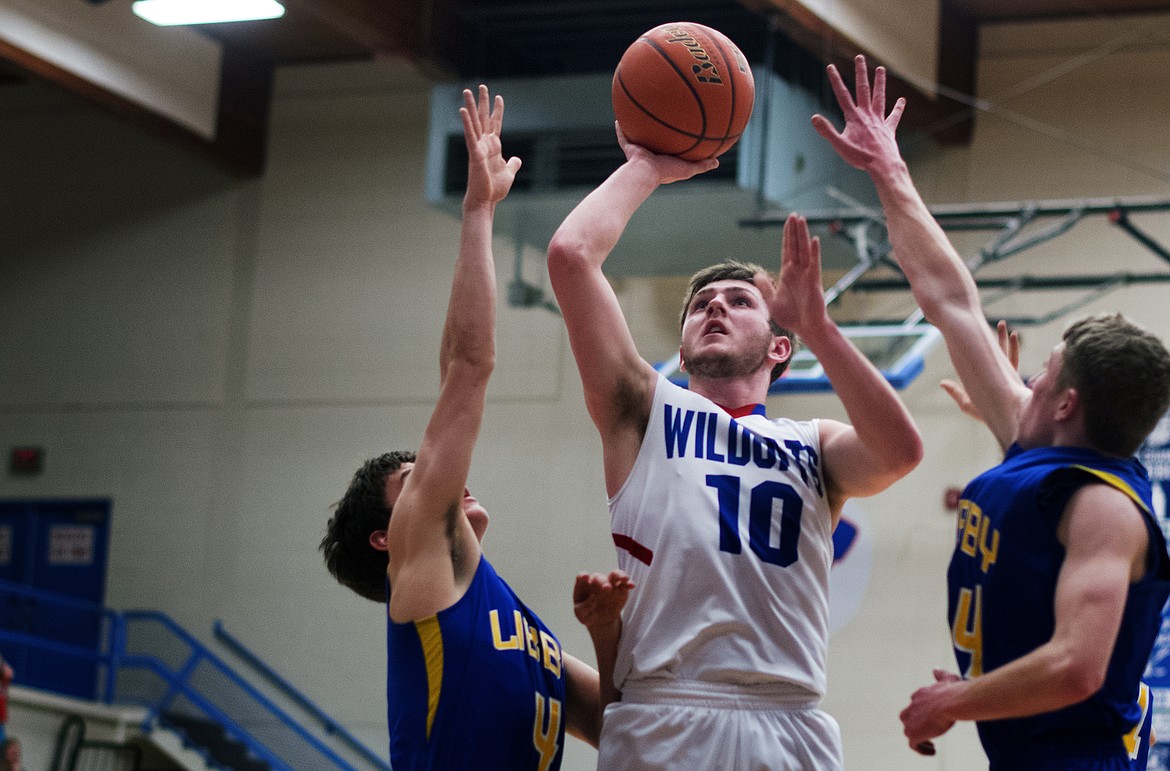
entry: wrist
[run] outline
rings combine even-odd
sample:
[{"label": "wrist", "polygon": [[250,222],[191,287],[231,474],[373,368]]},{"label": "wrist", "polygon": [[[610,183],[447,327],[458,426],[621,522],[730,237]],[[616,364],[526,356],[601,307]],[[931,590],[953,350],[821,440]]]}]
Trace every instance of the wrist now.
[{"label": "wrist", "polygon": [[587,625],[587,630],[593,639],[605,639],[616,638],[620,636],[621,628],[621,619],[613,621]]},{"label": "wrist", "polygon": [[943,693],[943,698],[940,711],[945,718],[951,721],[966,719],[962,704],[966,692],[971,682],[965,679],[947,683]]},{"label": "wrist", "polygon": [[827,341],[835,334],[839,336],[841,334],[838,328],[827,313],[813,321],[802,324],[800,329],[791,330],[805,346],[814,351],[822,344]]},{"label": "wrist", "polygon": [[899,153],[877,157],[866,169],[868,174],[875,183],[880,183],[884,181],[896,181],[909,176],[909,167]]},{"label": "wrist", "polygon": [[639,181],[653,189],[661,184],[659,170],[652,157],[644,153],[638,153],[627,159],[624,165],[637,177]]},{"label": "wrist", "polygon": [[493,215],[496,207],[496,202],[488,200],[473,198],[465,195],[462,206],[463,215],[481,213],[489,216]]}]

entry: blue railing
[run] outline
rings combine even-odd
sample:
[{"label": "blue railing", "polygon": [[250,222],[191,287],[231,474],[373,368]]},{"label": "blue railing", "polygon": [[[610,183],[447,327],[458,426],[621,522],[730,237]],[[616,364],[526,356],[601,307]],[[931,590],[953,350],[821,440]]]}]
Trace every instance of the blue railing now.
[{"label": "blue railing", "polygon": [[347,748],[359,756],[372,767],[389,771],[389,764],[367,747],[350,732],[322,710],[305,695],[272,668],[238,639],[227,631],[221,621],[217,620],[213,626],[214,636],[255,672],[300,710],[308,718],[329,736],[335,737]]},{"label": "blue railing", "polygon": [[[252,756],[276,770],[388,768],[387,764],[249,652],[249,663],[272,682],[282,683],[286,696],[294,692],[297,707],[342,740],[344,748],[330,747],[330,738],[317,736],[164,613],[149,611],[112,611],[50,593],[0,580],[0,644],[7,655],[48,655],[72,662],[88,662],[96,667],[99,699],[107,703],[133,704],[147,708],[146,731],[158,722],[190,732],[190,725],[215,724],[230,738],[244,745]],[[35,616],[47,618],[54,613],[91,613],[101,618],[103,631],[100,647],[93,649],[50,637],[41,631],[54,625],[38,623],[27,614],[9,614],[2,611],[31,596],[37,598]]]}]

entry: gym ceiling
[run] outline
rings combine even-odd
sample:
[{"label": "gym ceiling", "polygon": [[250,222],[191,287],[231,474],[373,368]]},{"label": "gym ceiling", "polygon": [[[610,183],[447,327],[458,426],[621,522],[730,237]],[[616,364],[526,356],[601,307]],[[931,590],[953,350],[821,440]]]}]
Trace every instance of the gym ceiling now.
[{"label": "gym ceiling", "polygon": [[[779,65],[816,72],[830,60],[846,66],[855,53],[873,54],[834,30],[794,0],[283,0],[287,13],[278,20],[198,26],[199,32],[221,43],[224,53],[217,132],[213,140],[197,136],[147,108],[126,101],[94,82],[66,71],[7,41],[0,30],[0,102],[4,84],[43,80],[114,112],[138,126],[209,154],[217,163],[244,177],[262,173],[273,69],[282,65],[380,60],[391,66],[405,64],[425,77],[448,79],[531,77],[608,71],[637,34],[664,21],[689,20],[712,25],[730,36],[752,61],[763,61],[772,29],[792,52]],[[1170,0],[940,0],[938,79],[944,93],[973,94],[979,25],[988,22],[1109,16],[1170,10]],[[952,128],[938,140],[964,144],[970,136],[970,120],[946,120],[948,115],[970,108],[950,99],[928,99],[911,84],[896,81],[890,91],[914,102],[907,114],[922,124],[949,122]],[[76,0],[79,14],[86,6],[130,5],[130,0]]]}]

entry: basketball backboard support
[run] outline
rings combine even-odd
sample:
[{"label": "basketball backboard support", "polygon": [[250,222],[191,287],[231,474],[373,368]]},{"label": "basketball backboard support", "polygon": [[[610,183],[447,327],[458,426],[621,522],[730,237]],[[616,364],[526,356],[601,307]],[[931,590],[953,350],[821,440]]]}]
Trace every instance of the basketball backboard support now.
[{"label": "basketball backboard support", "polygon": [[[861,325],[840,327],[841,331],[872,362],[895,389],[902,390],[924,370],[925,358],[941,338],[941,333],[931,325],[923,323],[906,325]],[[807,348],[801,348],[794,356],[784,375],[772,384],[769,390],[769,394],[828,392],[833,390],[821,364]],[[680,386],[686,387],[688,378],[679,368],[679,357],[677,353],[673,358],[655,365],[655,369]]]},{"label": "basketball backboard support", "polygon": [[[987,316],[1005,320],[1012,328],[1046,324],[1080,308],[1110,292],[1135,284],[1170,283],[1170,272],[1143,273],[1109,270],[1109,259],[1096,260],[1108,270],[1088,275],[1057,274],[983,278],[980,269],[1069,233],[1078,223],[1090,216],[1100,216],[1164,262],[1170,264],[1170,251],[1156,236],[1138,226],[1130,215],[1170,212],[1170,198],[1152,196],[996,202],[930,206],[930,213],[945,231],[990,232],[990,238],[976,253],[964,259],[980,290],[999,289],[998,300],[1012,294],[1056,290],[1070,290],[1082,293],[1071,301],[1040,314],[1011,317],[996,313]],[[847,208],[804,212],[810,226],[828,226],[829,233],[852,242],[856,252],[856,264],[825,292],[829,306],[846,290],[857,292],[910,292],[905,277],[866,279],[872,269],[882,265],[896,268],[881,211],[850,200],[849,196],[838,191],[832,196],[848,204]],[[740,225],[753,228],[782,227],[788,212],[779,210],[740,220]],[[875,324],[904,322],[870,319]],[[912,323],[921,317],[918,312],[904,323]]]}]

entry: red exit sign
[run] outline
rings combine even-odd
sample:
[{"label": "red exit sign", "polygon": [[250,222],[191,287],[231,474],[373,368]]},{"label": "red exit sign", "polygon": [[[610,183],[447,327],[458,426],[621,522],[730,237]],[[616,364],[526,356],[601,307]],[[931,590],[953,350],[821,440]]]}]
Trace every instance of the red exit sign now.
[{"label": "red exit sign", "polygon": [[13,448],[10,453],[9,472],[15,476],[33,476],[38,475],[44,470],[44,448],[33,446],[22,446]]}]

